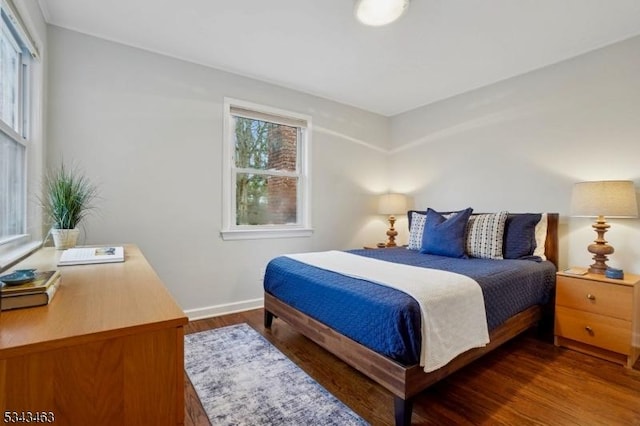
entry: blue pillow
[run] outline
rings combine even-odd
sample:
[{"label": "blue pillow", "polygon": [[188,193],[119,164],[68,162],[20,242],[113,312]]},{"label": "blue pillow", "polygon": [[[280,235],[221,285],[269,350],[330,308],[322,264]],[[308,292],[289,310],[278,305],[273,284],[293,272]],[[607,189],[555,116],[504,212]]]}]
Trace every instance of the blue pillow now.
[{"label": "blue pillow", "polygon": [[[408,210],[407,214],[408,220],[408,228],[410,231],[413,218],[413,213],[426,216],[427,211],[425,210]],[[455,213],[457,212],[439,212],[443,215],[450,215]]]},{"label": "blue pillow", "polygon": [[422,245],[420,252],[424,254],[430,254],[458,258],[466,258],[465,249],[466,244],[465,239],[465,233],[468,220],[473,210],[471,207],[458,212],[447,219],[441,214],[429,208],[426,214]]},{"label": "blue pillow", "polygon": [[505,223],[504,240],[503,250],[505,259],[530,259],[533,254],[536,247],[535,228],[541,218],[541,214],[533,214],[528,213],[524,214],[519,214],[509,215]]}]

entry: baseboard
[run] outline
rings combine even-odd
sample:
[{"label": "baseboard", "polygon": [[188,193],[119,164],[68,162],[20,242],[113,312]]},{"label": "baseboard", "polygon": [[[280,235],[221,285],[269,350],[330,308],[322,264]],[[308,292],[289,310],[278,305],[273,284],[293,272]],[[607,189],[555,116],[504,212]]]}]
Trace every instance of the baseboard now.
[{"label": "baseboard", "polygon": [[232,303],[212,306],[187,310],[185,310],[185,314],[188,316],[190,321],[214,317],[234,313],[260,308],[264,307],[264,299],[260,297],[259,299],[255,299]]}]

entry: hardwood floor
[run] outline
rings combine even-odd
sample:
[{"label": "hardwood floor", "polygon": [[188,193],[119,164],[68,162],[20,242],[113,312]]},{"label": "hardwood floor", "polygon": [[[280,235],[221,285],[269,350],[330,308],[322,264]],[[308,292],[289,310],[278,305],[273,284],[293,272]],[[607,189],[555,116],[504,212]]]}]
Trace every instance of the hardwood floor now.
[{"label": "hardwood floor", "polygon": [[[613,363],[557,347],[539,339],[531,332],[518,337],[425,391],[415,399],[412,425],[640,425],[640,361],[632,371]],[[393,399],[390,393],[293,330],[281,320],[275,318],[272,330],[264,330],[262,309],[234,314],[191,322],[185,330],[190,333],[246,322],[263,335],[313,378],[372,425],[393,425]],[[185,425],[210,425],[187,377],[185,389]]]}]

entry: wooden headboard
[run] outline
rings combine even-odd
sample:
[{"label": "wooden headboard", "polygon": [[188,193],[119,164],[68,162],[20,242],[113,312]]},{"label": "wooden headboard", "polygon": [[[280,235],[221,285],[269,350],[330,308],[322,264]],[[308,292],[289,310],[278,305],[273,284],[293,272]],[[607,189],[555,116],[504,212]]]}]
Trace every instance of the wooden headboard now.
[{"label": "wooden headboard", "polygon": [[558,231],[559,213],[547,213],[547,236],[545,244],[545,254],[548,260],[554,264],[557,271],[559,267],[558,264],[559,257],[558,238]]}]

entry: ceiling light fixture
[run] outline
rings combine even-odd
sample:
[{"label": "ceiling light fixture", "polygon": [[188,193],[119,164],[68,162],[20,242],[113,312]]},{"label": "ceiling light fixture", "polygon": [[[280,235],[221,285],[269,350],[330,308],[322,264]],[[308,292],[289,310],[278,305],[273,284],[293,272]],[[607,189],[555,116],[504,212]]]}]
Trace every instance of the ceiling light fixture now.
[{"label": "ceiling light fixture", "polygon": [[409,0],[357,0],[355,4],[354,12],[358,20],[365,25],[374,26],[381,26],[389,24],[400,18],[408,8],[409,4]]}]

